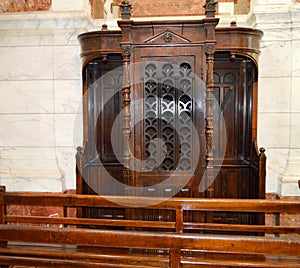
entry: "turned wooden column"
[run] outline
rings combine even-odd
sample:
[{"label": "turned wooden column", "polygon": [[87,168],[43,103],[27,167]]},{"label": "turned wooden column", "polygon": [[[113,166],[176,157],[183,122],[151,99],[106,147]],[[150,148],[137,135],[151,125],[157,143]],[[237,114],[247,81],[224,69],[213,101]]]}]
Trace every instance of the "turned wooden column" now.
[{"label": "turned wooden column", "polygon": [[122,20],[118,22],[122,30],[122,39],[120,45],[122,50],[123,64],[123,84],[122,88],[123,102],[123,126],[122,128],[124,145],[123,164],[124,165],[123,174],[124,183],[131,186],[133,182],[132,163],[130,146],[131,146],[130,138],[131,136],[131,120],[130,105],[131,101],[130,68],[131,44],[131,28],[132,22],[130,19],[132,5],[129,2],[123,1],[120,5]]},{"label": "turned wooden column", "polygon": [[123,75],[123,85],[122,89],[123,101],[124,112],[123,113],[123,127],[124,151],[123,161],[124,167],[124,172],[123,170],[124,178],[124,182],[128,184],[131,180],[130,181],[131,175],[131,161],[130,142],[131,126],[130,101],[131,103],[130,94],[131,90],[130,85],[130,76],[129,72],[130,72],[129,68],[130,60],[130,45],[122,45],[123,67],[124,68]]},{"label": "turned wooden column", "polygon": [[214,166],[213,144],[214,130],[214,81],[213,77],[214,59],[215,47],[216,43],[215,36],[215,18],[216,6],[217,2],[213,0],[206,0],[205,8],[206,22],[205,20],[206,32],[205,50],[206,56],[206,114],[206,126],[205,130],[206,140],[206,175],[205,179],[206,181],[207,197],[212,197],[212,192],[213,190],[212,183],[215,177]]},{"label": "turned wooden column", "polygon": [[214,98],[214,86],[213,75],[214,53],[214,44],[210,43],[206,45],[206,52],[207,74],[206,87],[207,85],[206,94],[206,127],[205,131],[206,139],[206,178],[207,188],[206,186],[207,192],[207,197],[212,197],[212,182],[214,179],[215,174],[214,173],[214,162],[213,147],[214,125],[213,127],[214,122],[213,117],[214,119],[214,112],[213,108]]}]

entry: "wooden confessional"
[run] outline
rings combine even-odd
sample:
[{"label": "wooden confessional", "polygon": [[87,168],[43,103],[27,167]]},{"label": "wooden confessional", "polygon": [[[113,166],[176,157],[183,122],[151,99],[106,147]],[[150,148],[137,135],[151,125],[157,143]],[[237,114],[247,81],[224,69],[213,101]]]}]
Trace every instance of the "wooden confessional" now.
[{"label": "wooden confessional", "polygon": [[[257,62],[262,31],[239,27],[233,23],[227,28],[216,28],[218,21],[215,17],[215,1],[208,0],[205,6],[205,16],[202,20],[160,21],[135,21],[130,18],[131,5],[125,2],[121,4],[122,20],[117,21],[121,30],[108,30],[106,24],[98,31],[85,33],[78,36],[81,47],[83,85],[84,145],[78,148],[77,157],[77,192],[81,194],[130,195],[140,195],[168,197],[175,196],[188,198],[197,197],[210,198],[214,197],[231,198],[265,198],[265,157],[263,148],[259,152],[256,145],[257,123]],[[92,209],[86,208],[81,211],[82,217],[103,218],[123,218],[128,215],[138,218],[153,218],[165,220],[170,216],[148,213],[144,208],[128,214],[124,210]],[[204,219],[193,215],[194,220],[233,223],[261,223],[263,219],[258,214],[242,213],[215,213]]]}]

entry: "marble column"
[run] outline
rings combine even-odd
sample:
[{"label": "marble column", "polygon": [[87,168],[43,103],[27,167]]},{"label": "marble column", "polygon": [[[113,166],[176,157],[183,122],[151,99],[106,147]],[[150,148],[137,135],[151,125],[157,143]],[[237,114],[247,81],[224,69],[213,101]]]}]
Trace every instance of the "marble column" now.
[{"label": "marble column", "polygon": [[300,63],[299,56],[300,52],[299,31],[299,16],[300,12],[299,5],[290,0],[253,0],[251,3],[252,12],[255,17],[255,24],[257,28],[264,31],[264,35],[261,45],[261,52],[259,71],[259,96],[258,119],[258,130],[259,146],[264,146],[267,150],[267,187],[266,191],[270,193],[274,192],[283,196],[295,196],[300,195],[298,187],[298,182],[300,175],[300,142],[299,135],[300,123],[299,110],[300,104],[299,83]]},{"label": "marble column", "polygon": [[291,52],[292,56],[291,65],[291,79],[290,112],[290,144],[289,153],[285,170],[282,173],[280,177],[281,187],[281,196],[300,196],[300,190],[298,186],[298,180],[300,180],[300,5],[299,3],[291,5],[289,11],[291,15],[291,33],[292,37]]}]

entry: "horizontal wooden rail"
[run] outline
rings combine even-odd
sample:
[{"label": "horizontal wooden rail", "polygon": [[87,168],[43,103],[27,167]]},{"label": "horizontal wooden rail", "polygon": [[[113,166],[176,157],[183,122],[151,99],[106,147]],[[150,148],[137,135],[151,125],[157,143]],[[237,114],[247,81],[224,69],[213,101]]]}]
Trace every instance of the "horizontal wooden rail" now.
[{"label": "horizontal wooden rail", "polygon": [[203,211],[246,212],[259,212],[278,213],[282,212],[291,213],[300,213],[300,202],[294,201],[271,200],[251,199],[233,199],[211,198],[207,199],[195,198],[171,198],[167,200],[163,198],[154,197],[130,196],[106,196],[84,195],[73,195],[51,194],[47,193],[43,194],[23,193],[4,193],[4,203],[7,204],[41,206],[49,206],[68,207],[88,207],[99,208],[103,207],[108,208],[146,208],[172,210],[180,209],[184,210]]},{"label": "horizontal wooden rail", "polygon": [[19,223],[17,224],[23,223],[46,224],[71,225],[101,226],[122,227],[150,228],[158,228],[175,229],[175,222],[152,221],[140,220],[131,220],[99,219],[78,218],[54,217],[30,216],[5,216],[5,222],[12,223]]},{"label": "horizontal wooden rail", "polygon": [[250,248],[252,254],[268,254],[300,256],[300,240],[296,238],[286,237],[281,238],[267,237],[232,236],[228,235],[194,234],[186,234],[155,232],[144,232],[132,231],[128,232],[109,230],[101,230],[79,229],[44,227],[20,226],[16,226],[0,224],[0,241],[7,241],[22,242],[44,244],[44,243],[51,244],[89,246],[93,245],[94,247],[131,248],[163,249],[167,250],[171,248],[176,248],[189,250],[212,251],[239,253],[249,253]]},{"label": "horizontal wooden rail", "polygon": [[234,224],[225,224],[203,223],[185,222],[184,225],[184,229],[187,230],[207,230],[222,231],[243,232],[260,232],[270,234],[300,234],[300,227],[290,226],[274,226],[256,225]]},{"label": "horizontal wooden rail", "polygon": [[[53,217],[31,216],[5,216],[5,223],[29,224],[52,225],[64,225],[99,226],[122,227],[146,228],[163,229],[171,229],[175,231],[176,226],[175,222],[156,221],[136,220],[126,220],[104,219],[69,218],[61,217]],[[260,232],[272,234],[300,234],[300,227],[290,226],[274,226],[235,224],[223,224],[205,223],[187,222],[183,222],[183,230],[199,230],[203,231],[208,230],[220,231],[243,232]]]}]

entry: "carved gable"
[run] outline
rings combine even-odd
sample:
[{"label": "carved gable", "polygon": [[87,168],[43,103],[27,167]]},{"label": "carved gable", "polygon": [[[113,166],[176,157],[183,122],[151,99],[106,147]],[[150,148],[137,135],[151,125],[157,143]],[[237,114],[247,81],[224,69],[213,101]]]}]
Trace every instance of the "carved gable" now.
[{"label": "carved gable", "polygon": [[145,43],[154,44],[162,44],[179,43],[190,43],[191,41],[170,31],[165,31],[145,41]]}]

